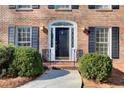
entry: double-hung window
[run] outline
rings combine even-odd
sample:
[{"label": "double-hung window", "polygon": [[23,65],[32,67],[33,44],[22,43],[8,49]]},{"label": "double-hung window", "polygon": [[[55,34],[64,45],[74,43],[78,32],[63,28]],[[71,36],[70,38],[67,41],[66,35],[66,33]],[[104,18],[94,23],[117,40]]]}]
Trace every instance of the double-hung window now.
[{"label": "double-hung window", "polygon": [[31,40],[32,42],[31,37],[32,39],[31,27],[17,27],[17,46],[31,46]]},{"label": "double-hung window", "polygon": [[119,9],[119,5],[89,5],[89,7],[88,5],[89,9],[102,10],[106,10]]},{"label": "double-hung window", "polygon": [[32,9],[32,5],[16,5],[16,9]]},{"label": "double-hung window", "polygon": [[71,5],[55,5],[55,9],[71,9]]},{"label": "double-hung window", "polygon": [[95,5],[95,9],[112,9],[111,5]]},{"label": "double-hung window", "polygon": [[110,37],[110,28],[97,28],[95,29],[96,43],[96,52],[100,54],[107,55],[111,56],[110,55],[110,42],[111,44]]},{"label": "double-hung window", "polygon": [[66,10],[79,9],[79,5],[48,5],[48,9],[63,10]]},{"label": "double-hung window", "polygon": [[89,27],[89,53],[93,53],[95,52],[99,54],[107,55],[111,58],[117,59],[118,57],[119,59],[119,27]]}]

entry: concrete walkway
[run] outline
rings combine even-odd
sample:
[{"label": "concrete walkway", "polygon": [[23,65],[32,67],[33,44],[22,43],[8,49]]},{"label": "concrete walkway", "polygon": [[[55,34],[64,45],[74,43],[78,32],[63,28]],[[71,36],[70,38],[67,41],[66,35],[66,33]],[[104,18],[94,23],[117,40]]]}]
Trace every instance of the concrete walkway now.
[{"label": "concrete walkway", "polygon": [[81,88],[81,79],[79,74],[77,70],[50,70],[48,71],[42,75],[40,76],[36,79],[20,87],[21,88]]}]

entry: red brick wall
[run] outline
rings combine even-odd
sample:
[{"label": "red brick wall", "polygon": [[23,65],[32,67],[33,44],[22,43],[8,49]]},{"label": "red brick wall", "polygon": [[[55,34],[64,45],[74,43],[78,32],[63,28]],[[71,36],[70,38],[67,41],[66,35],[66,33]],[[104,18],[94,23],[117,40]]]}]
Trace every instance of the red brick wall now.
[{"label": "red brick wall", "polygon": [[8,6],[2,5],[0,7],[0,38],[1,42],[8,43],[8,27],[9,25],[13,25],[17,26],[18,25],[22,25],[37,26],[42,27],[42,24],[46,29],[46,31],[40,31],[40,38],[39,36],[40,42],[40,52],[42,49],[46,49],[48,46],[48,34],[47,30],[48,28],[48,24],[54,20],[58,19],[67,20],[73,21],[77,23],[78,28],[77,32],[78,38],[77,37],[78,42],[77,43],[78,49],[83,49],[84,53],[84,54],[88,53],[88,35],[83,32],[81,28],[92,26],[108,26],[110,27],[115,26],[119,26],[120,28],[120,58],[113,61],[123,62],[124,60],[124,30],[124,25],[123,27],[124,21],[124,6],[122,5],[121,4],[120,9],[117,9],[109,11],[99,11],[91,9],[88,9],[88,6],[84,5],[82,5],[78,8],[80,9],[74,9],[71,11],[59,11],[52,9],[48,9],[48,7],[46,6],[40,6],[40,9],[35,9],[32,11],[17,11],[14,9],[9,9]]}]

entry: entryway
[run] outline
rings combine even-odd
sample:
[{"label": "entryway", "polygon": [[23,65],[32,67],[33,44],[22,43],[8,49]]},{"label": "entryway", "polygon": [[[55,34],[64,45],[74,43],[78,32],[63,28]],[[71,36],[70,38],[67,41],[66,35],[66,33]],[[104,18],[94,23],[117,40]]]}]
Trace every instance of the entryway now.
[{"label": "entryway", "polygon": [[57,60],[69,60],[69,28],[62,27],[58,27],[57,29],[56,27],[55,34],[56,34],[55,37],[56,35],[55,40],[55,55],[56,53],[55,58]]},{"label": "entryway", "polygon": [[76,61],[77,58],[76,57],[77,41],[77,26],[75,22],[64,20],[56,20],[54,21],[49,24],[48,35],[48,41],[49,57],[49,61]]}]

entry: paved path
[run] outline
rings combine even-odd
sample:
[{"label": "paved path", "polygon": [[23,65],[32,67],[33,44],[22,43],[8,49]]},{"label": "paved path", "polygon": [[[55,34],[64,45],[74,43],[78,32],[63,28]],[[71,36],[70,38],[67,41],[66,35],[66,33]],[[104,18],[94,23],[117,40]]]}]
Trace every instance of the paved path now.
[{"label": "paved path", "polygon": [[77,70],[50,70],[48,71],[42,75],[40,76],[36,79],[20,87],[23,88],[80,88],[81,86],[81,81],[80,76]]}]

